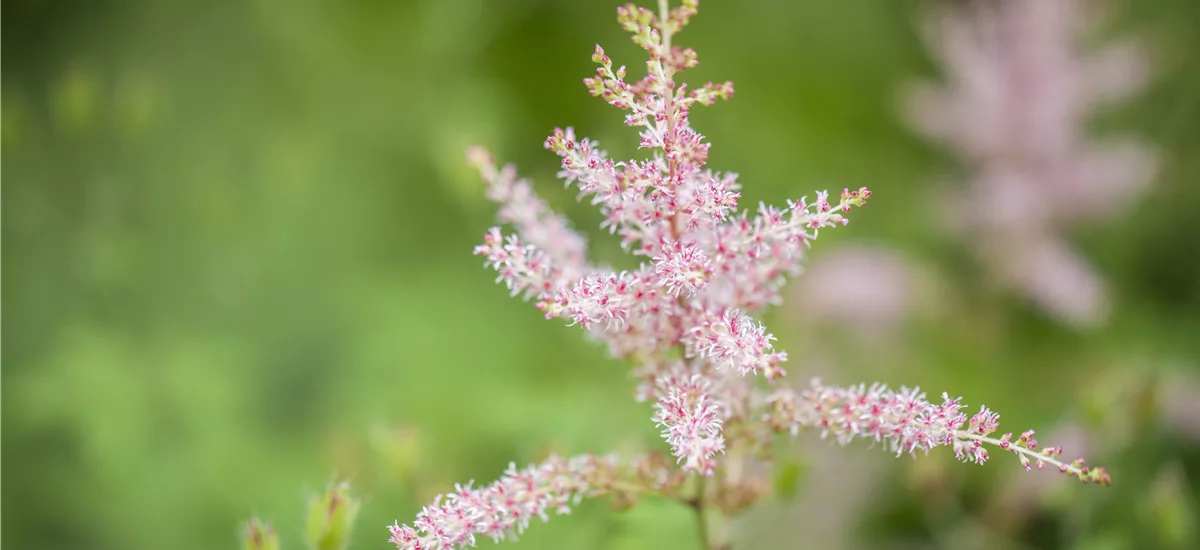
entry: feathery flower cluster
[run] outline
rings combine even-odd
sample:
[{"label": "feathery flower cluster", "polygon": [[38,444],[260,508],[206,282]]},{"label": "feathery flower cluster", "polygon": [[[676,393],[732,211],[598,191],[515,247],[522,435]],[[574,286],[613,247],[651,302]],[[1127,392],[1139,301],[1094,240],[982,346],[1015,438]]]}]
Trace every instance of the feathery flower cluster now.
[{"label": "feathery flower cluster", "polygon": [[[844,190],[835,205],[822,190],[811,203],[805,197],[782,208],[761,205],[756,216],[736,212],[740,195],[735,174],[717,174],[705,168],[709,145],[689,124],[690,107],[732,97],[732,83],[706,85],[692,91],[673,76],[697,64],[696,52],[670,45],[670,37],[696,13],[696,1],[658,15],[630,5],[618,9],[618,19],[650,55],[645,78],[627,83],[625,67],[614,68],[611,60],[598,45],[593,60],[599,64],[596,76],[584,80],[590,91],[627,113],[625,123],[640,129],[642,147],[656,151],[650,159],[615,162],[591,140],[577,137],[572,129],[556,129],[544,145],[562,158],[560,177],[599,207],[604,219],[602,227],[620,236],[624,249],[649,260],[633,271],[608,272],[581,261],[584,241],[523,182],[517,181],[514,168],[496,169],[487,153],[475,148],[468,155],[489,184],[488,196],[501,204],[500,220],[511,222],[517,233],[504,238],[494,227],[474,252],[484,256],[512,292],[534,298],[547,318],[562,318],[585,329],[618,357],[638,356],[666,366],[665,356],[681,351],[692,363],[707,363],[743,374],[760,374],[771,381],[783,375],[787,353],[773,349],[773,336],[747,312],[780,301],[780,291],[787,276],[798,272],[805,252],[822,228],[846,225],[845,213],[867,202],[869,189]],[[673,412],[657,419],[668,428],[664,433],[686,470],[712,474],[712,454],[720,451],[720,422],[735,406],[720,391],[736,384],[720,384],[698,399],[704,410],[702,426],[681,419]],[[696,389],[674,388],[678,400],[707,385],[689,381]]]},{"label": "feathery flower cluster", "polygon": [[[590,92],[625,112],[625,122],[639,131],[641,147],[652,151],[649,158],[615,162],[592,140],[577,137],[572,129],[555,129],[544,145],[562,159],[559,176],[601,210],[602,228],[618,236],[624,250],[645,260],[634,270],[615,272],[587,263],[585,239],[541,200],[511,166],[497,169],[489,153],[476,147],[467,154],[488,184],[487,196],[500,205],[500,220],[516,230],[509,236],[492,227],[476,250],[513,294],[534,300],[547,319],[560,318],[608,346],[611,356],[635,363],[638,399],[658,401],[654,418],[679,465],[668,469],[651,458],[635,459],[635,476],[622,476],[614,462],[587,456],[569,461],[555,459],[521,472],[511,468],[504,478],[483,489],[461,488],[424,509],[413,526],[393,524],[391,541],[402,549],[431,549],[472,546],[480,533],[498,540],[523,530],[531,517],[562,509],[581,496],[607,494],[621,481],[620,495],[647,492],[671,493],[687,474],[710,479],[719,468],[733,469],[697,494],[681,500],[698,510],[711,505],[726,511],[742,510],[762,494],[764,482],[740,470],[745,458],[767,458],[764,441],[777,432],[818,425],[845,441],[862,435],[888,441],[900,452],[951,445],[960,457],[981,463],[988,457],[981,444],[991,442],[1032,460],[1029,441],[991,440],[995,416],[987,412],[965,425],[957,399],[933,408],[916,391],[893,394],[882,388],[839,390],[818,385],[801,395],[763,387],[785,376],[786,352],[774,348],[775,337],[750,314],[778,302],[787,278],[799,272],[801,262],[821,229],[847,225],[846,213],[867,203],[869,189],[843,190],[835,204],[824,190],[781,207],[760,205],[755,214],[737,210],[740,196],[736,175],[706,169],[709,144],[689,123],[689,108],[732,97],[732,83],[708,84],[692,90],[674,80],[677,74],[698,64],[695,51],[670,43],[696,12],[699,0],[687,0],[672,10],[661,0],[658,13],[630,5],[618,8],[618,20],[648,54],[647,75],[634,82],[597,46],[593,59],[599,66],[595,76],[584,80]],[[1056,464],[1053,453],[1042,452],[1041,461]]]},{"label": "feathery flower cluster", "polygon": [[897,454],[925,452],[940,446],[950,446],[959,460],[985,464],[991,458],[985,444],[1014,454],[1025,470],[1040,469],[1049,464],[1085,483],[1109,484],[1111,479],[1104,468],[1088,468],[1082,458],[1066,464],[1057,459],[1064,450],[1060,447],[1047,447],[1040,450],[1032,430],[1024,432],[1014,441],[1012,432],[997,438],[989,437],[999,429],[998,414],[984,407],[969,417],[960,398],[952,398],[944,392],[940,405],[929,401],[919,388],[892,390],[881,384],[851,386],[846,388],[830,387],[815,378],[803,393],[788,389],[776,391],[769,399],[771,406],[764,419],[775,429],[795,434],[802,428],[820,428],[824,437],[830,436],[843,445],[855,439],[868,439],[885,444]]},{"label": "feathery flower cluster", "polygon": [[552,210],[534,191],[529,181],[518,178],[515,167],[509,165],[499,171],[487,151],[480,147],[474,147],[467,152],[468,162],[477,168],[487,184],[487,198],[501,206],[497,216],[499,222],[515,225],[532,246],[545,253],[550,261],[564,271],[562,277],[578,277],[586,264],[586,241],[582,235],[570,229],[568,220]]},{"label": "feathery flower cluster", "polygon": [[719,408],[710,394],[710,383],[700,375],[694,375],[688,380],[673,384],[664,379],[662,395],[658,401],[658,411],[654,419],[663,429],[663,436],[672,447],[676,456],[683,462],[683,470],[698,472],[706,476],[711,475],[716,466],[715,455],[723,451],[725,446],[721,431],[722,421],[719,415]]},{"label": "feathery flower cluster", "polygon": [[1107,302],[1104,281],[1062,236],[1062,230],[1071,223],[1110,216],[1131,205],[1133,196],[1151,181],[1155,156],[1147,146],[1134,139],[1091,140],[1085,134],[1089,115],[1096,107],[1128,96],[1145,83],[1147,63],[1139,48],[1130,41],[1084,54],[1079,34],[1095,16],[1081,0],[1010,0],[947,6],[932,13],[929,40],[934,54],[944,63],[947,81],[943,86],[920,84],[909,95],[909,114],[914,128],[952,149],[962,159],[972,179],[969,187],[954,196],[949,212],[959,213],[955,229],[973,236],[983,257],[1007,283],[1044,309],[1071,323],[1090,324],[1103,320]]},{"label": "feathery flower cluster", "polygon": [[389,541],[406,550],[430,550],[474,546],[476,535],[488,536],[497,542],[506,538],[514,538],[526,529],[533,518],[548,520],[549,513],[564,514],[586,494],[600,494],[615,477],[616,464],[614,459],[584,455],[568,460],[553,456],[542,463],[519,470],[512,463],[501,479],[485,487],[472,489],[473,482],[456,486],[454,493],[442,495],[421,511],[412,527],[397,523],[389,527],[392,536]]}]

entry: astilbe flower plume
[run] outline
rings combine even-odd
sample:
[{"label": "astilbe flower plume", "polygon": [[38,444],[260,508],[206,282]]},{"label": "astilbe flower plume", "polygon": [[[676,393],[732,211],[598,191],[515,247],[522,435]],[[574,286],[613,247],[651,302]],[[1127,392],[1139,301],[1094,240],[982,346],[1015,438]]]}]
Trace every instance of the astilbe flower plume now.
[{"label": "astilbe flower plume", "polygon": [[1025,470],[1042,469],[1048,464],[1086,483],[1111,483],[1105,468],[1088,468],[1082,458],[1069,463],[1058,460],[1063,450],[1059,447],[1039,448],[1032,429],[1014,438],[1011,432],[996,438],[990,436],[999,430],[999,415],[985,407],[969,417],[960,398],[952,398],[944,392],[940,404],[929,401],[919,388],[892,390],[881,384],[852,386],[844,388],[827,386],[815,378],[804,392],[782,389],[769,396],[770,408],[765,419],[775,429],[796,434],[800,428],[820,428],[823,437],[832,436],[843,445],[855,439],[868,439],[885,444],[897,454],[925,452],[940,446],[949,446],[959,460],[985,464],[991,458],[985,444],[1013,453]]},{"label": "astilbe flower plume", "polygon": [[1064,229],[1078,222],[1112,216],[1133,206],[1136,196],[1153,178],[1155,159],[1152,149],[1137,139],[1123,137],[1089,138],[1086,131],[1090,115],[1099,107],[1127,97],[1147,82],[1147,62],[1140,46],[1129,39],[1091,52],[1084,47],[1083,32],[1096,21],[1097,3],[1080,0],[1007,0],[999,2],[967,2],[931,11],[927,33],[932,53],[944,66],[945,84],[916,84],[907,95],[907,113],[915,129],[946,146],[960,158],[969,175],[969,186],[951,195],[952,231],[973,237],[973,245],[1002,281],[1063,321],[1084,325],[1097,323],[1105,319],[1107,294],[1103,280],[1063,236]]},{"label": "astilbe flower plume", "polygon": [[[824,190],[781,207],[760,205],[753,215],[739,208],[738,176],[706,168],[709,144],[689,123],[690,108],[733,97],[732,83],[708,84],[694,88],[674,80],[677,74],[698,64],[695,51],[672,44],[672,37],[697,13],[698,1],[688,0],[672,10],[661,0],[658,13],[631,5],[618,8],[618,21],[649,54],[646,76],[631,82],[598,45],[592,59],[599,65],[595,75],[584,80],[589,91],[625,113],[625,123],[639,130],[641,148],[651,150],[649,158],[615,162],[592,140],[577,137],[572,129],[555,129],[544,145],[561,158],[560,177],[601,210],[602,228],[619,237],[622,247],[643,262],[631,271],[614,271],[587,263],[585,238],[542,200],[511,166],[497,168],[489,152],[475,147],[467,155],[488,184],[487,196],[500,205],[500,221],[513,226],[512,235],[492,227],[476,250],[513,294],[534,300],[547,319],[562,319],[607,346],[612,357],[633,362],[638,400],[656,402],[654,418],[677,461],[675,468],[650,456],[627,460],[587,455],[567,460],[555,458],[521,471],[511,468],[497,483],[481,488],[461,487],[424,508],[412,526],[393,524],[391,541],[402,549],[472,547],[478,534],[498,540],[522,531],[532,518],[563,511],[581,497],[615,493],[622,502],[644,492],[675,497],[701,512],[710,506],[734,514],[755,501],[763,482],[743,468],[748,459],[768,460],[766,446],[775,433],[817,427],[844,443],[857,437],[885,441],[901,453],[949,445],[960,458],[982,463],[988,458],[985,443],[1016,454],[1023,464],[1052,464],[1086,481],[1108,482],[1103,472],[1057,461],[1058,449],[1037,450],[1031,436],[991,438],[997,416],[985,410],[968,420],[956,399],[934,406],[915,390],[893,393],[881,387],[839,389],[818,384],[801,393],[767,387],[787,374],[782,365],[789,357],[753,313],[780,301],[780,291],[822,229],[847,225],[846,213],[867,203],[869,189],[843,190],[834,202]],[[686,474],[713,481],[685,498],[677,492]]]},{"label": "astilbe flower plume", "polygon": [[590,491],[598,491],[606,479],[610,479],[615,467],[613,459],[582,456],[567,460],[554,456],[540,464],[519,470],[512,463],[501,479],[485,487],[473,488],[473,482],[456,486],[455,492],[440,496],[419,514],[413,527],[397,524],[390,527],[391,541],[401,548],[446,548],[474,546],[477,534],[487,536],[497,541],[524,530],[533,518],[547,519],[549,513],[567,513],[569,507]]}]

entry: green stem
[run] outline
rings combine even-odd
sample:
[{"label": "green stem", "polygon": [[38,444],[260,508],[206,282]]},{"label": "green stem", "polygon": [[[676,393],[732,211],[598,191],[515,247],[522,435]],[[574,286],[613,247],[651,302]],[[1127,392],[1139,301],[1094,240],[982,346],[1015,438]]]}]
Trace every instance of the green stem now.
[{"label": "green stem", "polygon": [[1026,457],[1032,463],[1036,464],[1039,460],[1052,465],[1064,472],[1080,478],[1085,475],[1080,468],[1068,463],[1063,462],[1051,456],[1044,455],[1039,451],[1033,450],[1013,442],[1009,442],[1006,450],[1004,442],[997,439],[960,430],[955,433],[956,437],[979,441]]},{"label": "green stem", "polygon": [[696,495],[688,504],[695,510],[697,520],[700,545],[701,550],[712,550],[710,543],[709,531],[705,507],[705,499],[706,477],[698,477],[697,491]]}]

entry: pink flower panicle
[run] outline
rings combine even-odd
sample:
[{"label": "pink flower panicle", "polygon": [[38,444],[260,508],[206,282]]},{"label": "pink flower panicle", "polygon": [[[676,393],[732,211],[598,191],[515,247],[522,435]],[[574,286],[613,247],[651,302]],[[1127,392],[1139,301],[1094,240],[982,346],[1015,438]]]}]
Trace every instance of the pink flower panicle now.
[{"label": "pink flower panicle", "polygon": [[433,550],[474,547],[477,535],[486,536],[497,542],[517,536],[525,530],[534,517],[547,522],[550,513],[565,514],[584,496],[602,492],[606,481],[611,479],[617,463],[611,458],[584,455],[568,459],[552,456],[542,463],[519,470],[511,463],[503,477],[486,487],[472,488],[473,482],[455,486],[455,492],[439,496],[419,513],[412,526],[396,523],[387,527],[391,533],[390,541],[402,550]]},{"label": "pink flower panicle", "polygon": [[985,444],[1014,454],[1026,470],[1041,469],[1049,464],[1085,483],[1109,484],[1111,480],[1104,468],[1088,468],[1082,458],[1066,464],[1057,459],[1063,452],[1061,447],[1039,448],[1033,430],[1025,432],[1014,440],[1011,432],[996,438],[990,436],[998,430],[998,414],[984,407],[969,417],[960,399],[943,394],[941,404],[930,403],[917,388],[892,390],[881,384],[835,387],[814,379],[806,390],[798,393],[789,389],[778,390],[770,398],[771,405],[765,419],[776,430],[797,434],[801,428],[820,428],[823,438],[831,436],[842,445],[857,439],[868,439],[886,444],[897,454],[927,452],[935,447],[950,446],[959,460],[983,464],[991,458]]},{"label": "pink flower panicle", "polygon": [[729,308],[718,317],[708,318],[693,328],[684,342],[689,355],[703,357],[722,365],[733,367],[740,373],[761,373],[770,381],[786,373],[777,366],[788,358],[786,352],[776,352],[771,342],[775,340],[775,336],[766,332],[764,326],[740,311]]},{"label": "pink flower panicle", "polygon": [[660,379],[659,397],[657,405],[658,410],[653,419],[663,428],[663,434],[685,472],[697,472],[706,476],[711,475],[716,466],[715,455],[724,451],[725,443],[721,431],[722,421],[718,406],[709,393],[710,385],[708,380],[697,374],[685,380],[668,377]]},{"label": "pink flower panicle", "polygon": [[712,273],[711,262],[703,251],[694,244],[686,244],[677,242],[663,247],[659,256],[654,257],[655,267],[655,273],[660,279],[671,295],[676,296],[684,295],[691,296],[700,290],[707,284],[707,280]]},{"label": "pink flower panicle", "polygon": [[517,178],[516,167],[510,164],[498,170],[489,152],[480,147],[472,147],[467,154],[469,162],[476,167],[488,185],[486,193],[487,198],[499,204],[498,221],[513,225],[524,241],[545,252],[550,260],[571,275],[578,276],[586,271],[586,240],[581,234],[571,229],[569,221],[562,215],[552,210],[534,191],[529,181]]},{"label": "pink flower panicle", "polygon": [[530,244],[525,244],[516,233],[505,238],[497,227],[492,227],[484,238],[484,243],[475,247],[474,254],[487,256],[486,264],[499,272],[495,282],[504,282],[513,296],[523,293],[526,299],[535,296],[543,296],[561,286],[565,281],[561,269],[555,266],[550,258],[546,253]]},{"label": "pink flower panicle", "polygon": [[587,329],[598,324],[607,329],[620,328],[647,297],[643,290],[651,277],[646,269],[636,272],[604,273],[586,277],[578,281],[569,289],[561,287],[553,298],[544,300],[538,304],[548,318],[565,317],[571,320],[571,324],[578,324]]},{"label": "pink flower panicle", "polygon": [[758,217],[750,218],[743,214],[730,223],[719,226],[712,234],[718,285],[710,295],[724,306],[756,310],[781,302],[780,293],[788,275],[798,274],[806,250],[817,237],[821,228],[845,225],[849,221],[842,215],[855,207],[863,206],[872,194],[866,187],[853,191],[844,189],[839,204],[829,204],[827,192],[818,192],[816,202],[809,203],[806,196],[795,202],[789,201],[786,209],[760,204]]}]

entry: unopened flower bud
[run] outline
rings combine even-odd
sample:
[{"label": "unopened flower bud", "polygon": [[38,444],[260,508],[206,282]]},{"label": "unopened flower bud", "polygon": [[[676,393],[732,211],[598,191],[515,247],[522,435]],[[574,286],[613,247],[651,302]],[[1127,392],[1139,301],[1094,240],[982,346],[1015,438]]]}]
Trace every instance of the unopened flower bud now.
[{"label": "unopened flower bud", "polygon": [[272,524],[264,522],[256,517],[248,521],[244,526],[242,538],[242,546],[243,550],[279,550],[279,544],[277,532]]},{"label": "unopened flower bud", "polygon": [[342,550],[347,547],[352,527],[361,504],[360,500],[351,496],[349,483],[345,482],[335,482],[330,484],[323,494],[315,494],[310,497],[306,531],[306,540],[310,550]]}]

